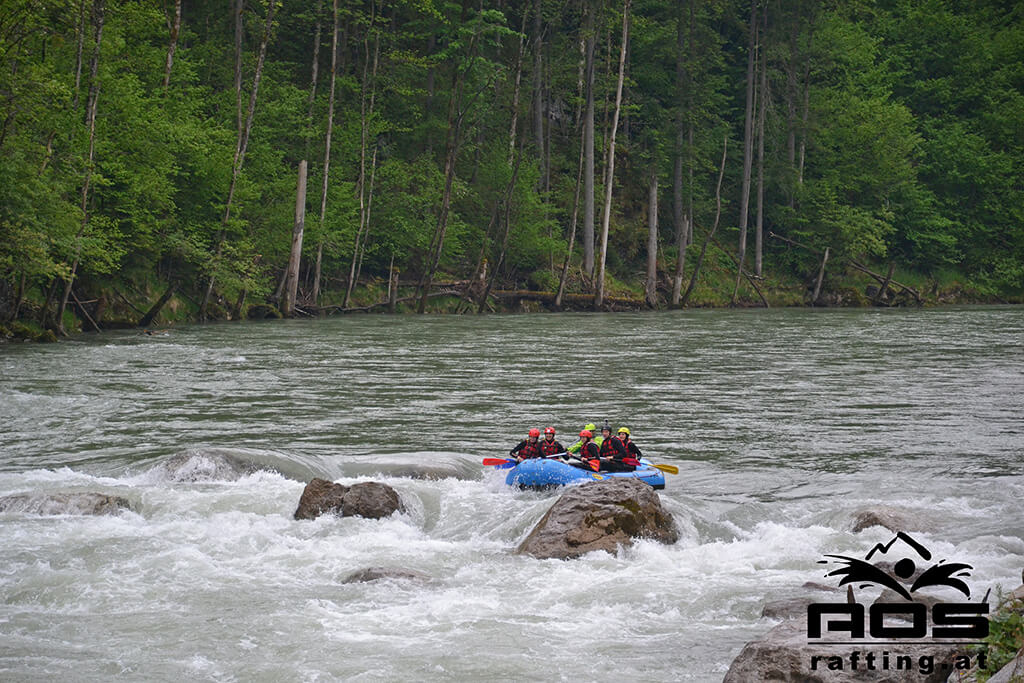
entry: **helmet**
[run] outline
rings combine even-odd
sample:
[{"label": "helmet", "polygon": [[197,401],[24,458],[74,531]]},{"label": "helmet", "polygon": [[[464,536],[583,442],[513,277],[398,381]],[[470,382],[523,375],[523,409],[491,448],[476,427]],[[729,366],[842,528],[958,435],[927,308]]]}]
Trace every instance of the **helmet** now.
[{"label": "helmet", "polygon": [[548,427],[544,429],[544,433],[545,435],[549,434],[553,435],[556,433],[554,428],[552,427]]},{"label": "helmet", "polygon": [[595,424],[593,423],[589,423],[584,426],[584,430],[595,431],[597,429]]},{"label": "helmet", "polygon": [[632,435],[628,427],[622,427],[619,428],[617,433],[620,434],[624,433],[628,436]]},{"label": "helmet", "polygon": [[529,436],[532,437],[539,437],[540,433],[539,429],[535,428],[533,428],[529,430]]},{"label": "helmet", "polygon": [[612,429],[610,424],[606,421],[602,427],[602,431],[608,430],[607,431],[611,432]]},{"label": "helmet", "polygon": [[579,434],[581,438],[592,438],[593,436],[592,432],[590,430],[584,429]]}]

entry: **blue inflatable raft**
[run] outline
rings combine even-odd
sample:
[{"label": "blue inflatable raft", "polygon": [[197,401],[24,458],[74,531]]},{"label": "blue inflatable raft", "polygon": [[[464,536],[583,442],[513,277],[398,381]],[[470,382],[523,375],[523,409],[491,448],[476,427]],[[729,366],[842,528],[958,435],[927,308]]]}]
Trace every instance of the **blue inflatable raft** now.
[{"label": "blue inflatable raft", "polygon": [[506,485],[524,488],[545,488],[565,485],[578,482],[601,480],[607,478],[636,478],[650,485],[655,489],[665,489],[665,477],[663,472],[654,467],[646,460],[641,460],[642,465],[631,472],[598,472],[577,467],[557,459],[534,458],[523,461],[510,470],[506,478]]}]

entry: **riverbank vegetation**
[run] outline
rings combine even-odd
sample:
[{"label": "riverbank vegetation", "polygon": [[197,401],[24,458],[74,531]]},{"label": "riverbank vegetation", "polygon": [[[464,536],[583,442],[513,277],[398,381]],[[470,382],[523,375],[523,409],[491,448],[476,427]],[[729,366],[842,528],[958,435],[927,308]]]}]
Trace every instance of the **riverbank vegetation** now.
[{"label": "riverbank vegetation", "polygon": [[145,326],[176,320],[319,314],[346,310],[457,311],[722,305],[843,305],[1022,300],[1024,289],[1024,14],[1013,2],[943,0],[752,0],[402,1],[156,0],[2,0],[0,19],[0,317],[58,331],[98,329],[117,319]]}]

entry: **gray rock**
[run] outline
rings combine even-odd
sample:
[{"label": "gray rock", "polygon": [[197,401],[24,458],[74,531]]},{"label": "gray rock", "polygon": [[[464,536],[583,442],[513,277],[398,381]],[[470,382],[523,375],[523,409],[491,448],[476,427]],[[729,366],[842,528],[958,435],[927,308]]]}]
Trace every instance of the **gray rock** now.
[{"label": "gray rock", "polygon": [[880,526],[895,532],[921,530],[924,526],[921,519],[915,516],[913,512],[909,510],[888,506],[881,506],[875,508],[858,510],[853,514],[852,531],[857,532],[873,526]]},{"label": "gray rock", "polygon": [[326,513],[342,516],[358,516],[375,519],[386,517],[397,511],[405,511],[397,492],[388,485],[377,482],[365,482],[356,484],[349,487],[314,477],[307,485],[302,494],[297,508],[294,514],[295,519],[312,519]]},{"label": "gray rock", "polygon": [[1021,683],[1024,679],[1024,648],[1016,654],[1018,655],[1002,668],[998,672],[988,679],[988,683]]},{"label": "gray rock", "polygon": [[21,494],[0,498],[0,512],[16,512],[43,515],[105,515],[116,514],[122,510],[130,509],[130,503],[126,498],[99,493],[85,492],[71,492],[51,494]]},{"label": "gray rock", "polygon": [[[774,682],[827,683],[852,681],[934,683],[943,683],[951,672],[942,665],[953,661],[953,657],[966,655],[964,646],[927,639],[906,647],[904,651],[898,653],[888,641],[879,641],[869,637],[852,646],[828,646],[807,642],[806,614],[804,618],[787,620],[770,630],[762,639],[748,643],[732,663],[722,683],[765,683]],[[909,655],[908,668],[897,669],[896,654]],[[932,665],[930,673],[920,667],[921,657],[928,658]],[[850,661],[851,651],[858,651],[858,665],[855,670]],[[869,652],[874,654],[874,668],[868,669],[865,657]],[[883,655],[888,657],[888,668],[882,668]],[[829,668],[830,662],[834,667],[841,663],[843,669]],[[841,661],[829,660],[837,656]]]},{"label": "gray rock", "polygon": [[355,572],[342,581],[343,584],[371,582],[379,580],[388,579],[419,581],[426,581],[432,577],[424,573],[411,570],[380,567],[372,567]]},{"label": "gray rock", "polygon": [[518,548],[516,552],[540,558],[570,559],[598,549],[614,553],[619,546],[631,546],[633,538],[648,538],[669,544],[678,541],[678,531],[669,513],[664,510],[658,495],[648,484],[636,480],[621,478],[609,478],[568,488],[538,523]]}]

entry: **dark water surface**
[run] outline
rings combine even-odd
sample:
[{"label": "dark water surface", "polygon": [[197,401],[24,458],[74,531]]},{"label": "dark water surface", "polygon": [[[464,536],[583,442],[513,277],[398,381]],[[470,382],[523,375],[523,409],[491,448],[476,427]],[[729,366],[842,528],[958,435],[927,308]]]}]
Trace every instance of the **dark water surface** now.
[{"label": "dark water surface", "polygon": [[[112,332],[51,345],[0,345],[0,495],[98,491],[128,497],[134,510],[107,518],[0,512],[0,678],[263,680],[720,680],[739,649],[775,623],[759,616],[764,600],[798,594],[804,581],[822,581],[823,553],[861,554],[892,535],[878,526],[856,535],[849,530],[854,511],[892,505],[920,522],[917,537],[938,555],[972,564],[974,592],[1018,585],[1024,555],[1024,308],[917,310],[796,310],[451,317],[359,317],[173,328],[161,337]],[[532,427],[555,426],[567,444],[586,421],[629,426],[650,458],[681,468],[662,494],[684,537],[672,548],[644,542],[615,556],[599,553],[571,562],[530,560],[510,553],[558,495],[510,491],[479,459],[503,454]],[[340,481],[382,480],[397,488],[411,511],[383,522],[348,518],[297,522],[290,518],[304,484],[313,475]],[[413,569],[431,577],[421,582],[341,583],[350,573],[371,566]],[[437,479],[409,478],[425,462],[447,474]],[[217,468],[225,460],[244,464],[241,474]]]}]

